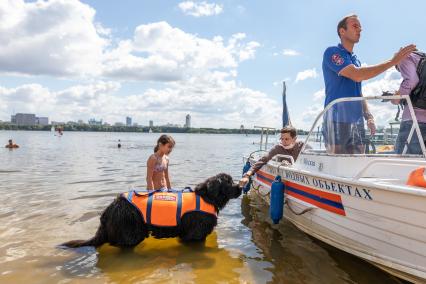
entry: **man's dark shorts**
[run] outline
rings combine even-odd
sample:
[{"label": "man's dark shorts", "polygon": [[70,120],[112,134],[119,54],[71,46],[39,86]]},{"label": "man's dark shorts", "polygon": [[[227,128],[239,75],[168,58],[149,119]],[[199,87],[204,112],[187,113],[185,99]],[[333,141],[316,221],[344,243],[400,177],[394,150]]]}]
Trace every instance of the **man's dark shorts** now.
[{"label": "man's dark shorts", "polygon": [[362,122],[356,123],[332,122],[326,123],[324,122],[323,126],[323,130],[324,140],[326,145],[339,145],[345,152],[350,153],[354,153],[354,149],[361,148],[358,146],[365,145],[365,130],[363,120]]}]

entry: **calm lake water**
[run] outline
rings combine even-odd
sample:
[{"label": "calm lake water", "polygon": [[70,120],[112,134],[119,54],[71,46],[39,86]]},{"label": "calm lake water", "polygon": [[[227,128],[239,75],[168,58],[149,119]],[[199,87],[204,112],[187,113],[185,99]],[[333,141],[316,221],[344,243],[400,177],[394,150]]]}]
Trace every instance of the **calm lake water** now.
[{"label": "calm lake water", "polygon": [[[97,250],[90,248],[67,250],[57,248],[58,244],[73,239],[83,239],[93,236],[99,224],[100,213],[118,194],[134,187],[145,187],[146,159],[152,153],[158,134],[67,132],[60,138],[49,132],[0,131],[0,143],[6,144],[9,137],[22,147],[16,150],[0,149],[0,283],[7,283],[245,283],[401,283],[394,278],[365,262],[311,238],[284,220],[278,225],[272,225],[268,218],[268,208],[259,200],[251,200],[246,196],[231,201],[220,214],[219,223],[215,230],[203,244],[182,244],[177,239],[157,240],[149,238],[134,249],[122,250],[106,245]],[[187,134],[173,134],[177,144],[170,158],[171,163],[169,171],[173,188],[192,186],[220,172],[230,173],[237,181],[241,173],[243,155],[257,149],[258,136]],[[120,150],[116,146],[119,138],[123,146]]]}]

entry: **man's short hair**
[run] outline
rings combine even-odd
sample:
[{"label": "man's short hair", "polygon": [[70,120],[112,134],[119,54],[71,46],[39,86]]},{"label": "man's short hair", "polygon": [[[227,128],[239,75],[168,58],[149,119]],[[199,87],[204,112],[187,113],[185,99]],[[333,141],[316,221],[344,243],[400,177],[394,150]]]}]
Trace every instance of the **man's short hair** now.
[{"label": "man's short hair", "polygon": [[280,130],[281,135],[282,134],[287,133],[289,133],[292,138],[296,137],[297,133],[295,128],[291,126],[286,126]]},{"label": "man's short hair", "polygon": [[355,14],[350,14],[346,16],[339,21],[337,27],[337,33],[340,39],[340,32],[339,32],[341,28],[347,29],[347,19],[350,18],[357,18],[359,17]]}]

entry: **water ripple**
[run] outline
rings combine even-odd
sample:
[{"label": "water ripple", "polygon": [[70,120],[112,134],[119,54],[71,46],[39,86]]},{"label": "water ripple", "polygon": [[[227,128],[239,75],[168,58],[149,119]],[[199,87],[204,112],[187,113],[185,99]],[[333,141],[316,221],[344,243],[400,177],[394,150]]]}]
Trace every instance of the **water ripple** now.
[{"label": "water ripple", "polygon": [[117,196],[117,193],[107,193],[109,194],[105,194],[89,195],[81,196],[69,199],[72,200],[77,200],[92,199],[96,199],[102,197],[113,197]]},{"label": "water ripple", "polygon": [[100,183],[110,181],[114,181],[114,179],[99,179],[97,180],[90,180],[82,181],[70,182],[66,183],[70,185],[74,184],[78,184],[93,183]]}]

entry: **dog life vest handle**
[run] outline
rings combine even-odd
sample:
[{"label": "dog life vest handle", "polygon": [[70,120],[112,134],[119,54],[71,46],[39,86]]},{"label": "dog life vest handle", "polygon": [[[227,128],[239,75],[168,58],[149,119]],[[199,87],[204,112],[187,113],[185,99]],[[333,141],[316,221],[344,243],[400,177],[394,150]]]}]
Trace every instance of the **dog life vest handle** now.
[{"label": "dog life vest handle", "polygon": [[180,224],[181,217],[182,205],[182,193],[181,191],[177,193],[177,202],[176,219],[176,224]]},{"label": "dog life vest handle", "polygon": [[198,195],[196,195],[196,211],[200,211],[200,196]]}]

